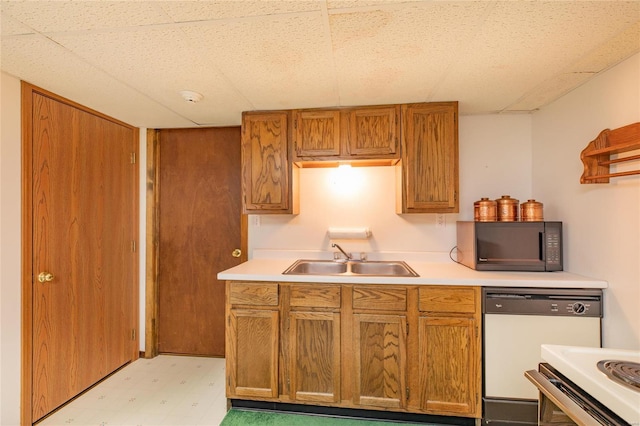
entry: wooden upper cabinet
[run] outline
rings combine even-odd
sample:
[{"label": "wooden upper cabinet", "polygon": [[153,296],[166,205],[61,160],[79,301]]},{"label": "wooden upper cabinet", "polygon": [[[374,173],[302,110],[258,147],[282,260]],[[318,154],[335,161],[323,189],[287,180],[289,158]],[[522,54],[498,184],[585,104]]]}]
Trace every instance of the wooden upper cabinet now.
[{"label": "wooden upper cabinet", "polygon": [[348,153],[353,156],[393,156],[399,152],[400,122],[400,105],[390,105],[392,106],[366,107],[349,110],[346,114],[348,118]]},{"label": "wooden upper cabinet", "polygon": [[440,103],[407,104],[402,106],[402,130],[401,134],[402,160],[398,166],[400,169],[397,194],[397,213],[459,213],[458,144],[458,102],[445,102]]},{"label": "wooden upper cabinet", "polygon": [[290,114],[285,111],[275,111],[273,112],[244,112],[242,119],[242,171],[243,213],[247,214],[256,213],[297,213],[297,186],[294,181],[295,177],[289,157],[289,126]]},{"label": "wooden upper cabinet", "polygon": [[310,157],[328,157],[340,155],[340,114],[339,110],[296,110],[294,113],[294,139],[293,143],[295,156],[299,158]]},{"label": "wooden upper cabinet", "polygon": [[[319,109],[297,110],[293,111],[293,160],[299,162],[310,161],[337,161],[389,159],[399,158],[400,110],[400,105],[365,107],[334,109]],[[316,167],[324,163],[315,163]]]}]

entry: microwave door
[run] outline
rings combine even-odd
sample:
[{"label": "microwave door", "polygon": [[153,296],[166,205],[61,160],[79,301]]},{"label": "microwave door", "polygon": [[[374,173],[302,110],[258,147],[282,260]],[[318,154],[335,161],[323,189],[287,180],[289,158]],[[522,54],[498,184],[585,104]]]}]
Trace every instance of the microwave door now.
[{"label": "microwave door", "polygon": [[544,225],[540,223],[511,223],[507,224],[493,223],[490,228],[479,229],[477,235],[477,268],[485,270],[502,270],[545,271],[544,232]]}]

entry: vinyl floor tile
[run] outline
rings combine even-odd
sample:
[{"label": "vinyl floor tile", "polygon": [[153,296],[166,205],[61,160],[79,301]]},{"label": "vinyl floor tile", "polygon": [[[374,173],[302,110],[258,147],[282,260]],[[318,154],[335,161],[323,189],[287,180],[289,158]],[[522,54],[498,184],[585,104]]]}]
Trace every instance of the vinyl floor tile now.
[{"label": "vinyl floor tile", "polygon": [[64,426],[68,425],[85,426],[158,426],[171,425],[190,426],[218,426],[226,414],[226,400],[224,390],[225,377],[224,358],[214,358],[161,355],[152,359],[139,359],[125,367],[36,424],[40,426]]}]

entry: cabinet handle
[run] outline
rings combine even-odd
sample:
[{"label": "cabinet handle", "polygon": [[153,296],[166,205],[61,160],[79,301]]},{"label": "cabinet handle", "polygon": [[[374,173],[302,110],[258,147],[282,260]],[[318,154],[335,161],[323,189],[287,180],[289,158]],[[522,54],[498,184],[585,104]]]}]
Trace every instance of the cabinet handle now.
[{"label": "cabinet handle", "polygon": [[232,255],[233,257],[238,258],[240,257],[242,253],[241,249],[237,248],[233,250]]}]

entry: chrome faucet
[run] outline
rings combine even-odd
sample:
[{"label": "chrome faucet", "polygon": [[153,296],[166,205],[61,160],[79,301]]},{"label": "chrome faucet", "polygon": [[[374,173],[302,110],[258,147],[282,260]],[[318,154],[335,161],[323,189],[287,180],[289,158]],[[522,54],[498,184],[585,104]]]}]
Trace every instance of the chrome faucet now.
[{"label": "chrome faucet", "polygon": [[338,244],[332,243],[331,247],[337,248],[339,251],[343,253],[346,258],[346,260],[352,260],[352,256],[344,251]]}]

